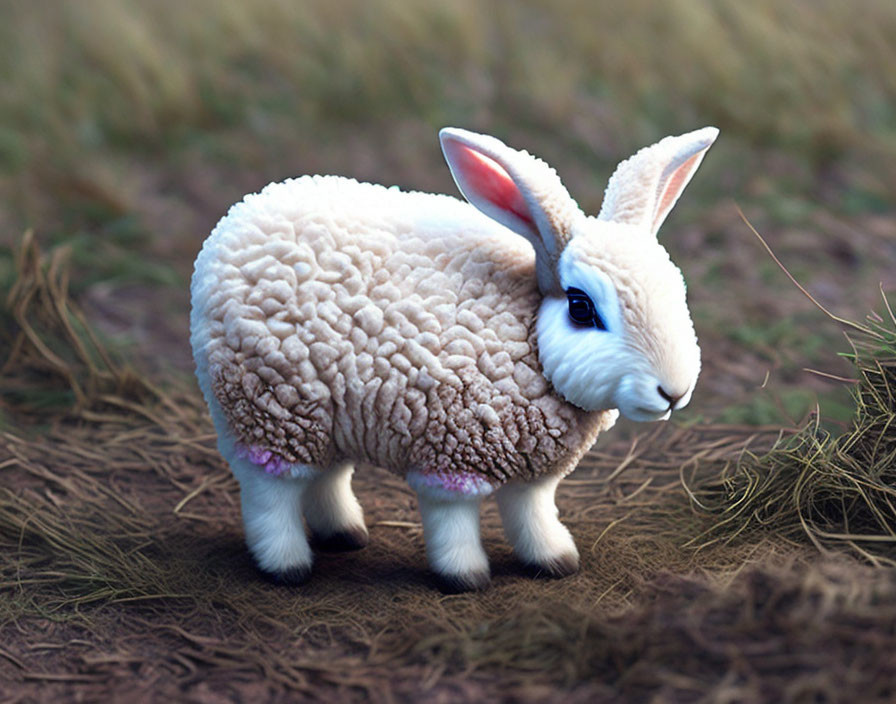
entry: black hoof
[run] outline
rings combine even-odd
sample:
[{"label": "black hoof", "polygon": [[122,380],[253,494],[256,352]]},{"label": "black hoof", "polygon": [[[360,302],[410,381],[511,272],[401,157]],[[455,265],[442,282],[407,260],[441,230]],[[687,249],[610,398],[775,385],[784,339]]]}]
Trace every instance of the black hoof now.
[{"label": "black hoof", "polygon": [[311,565],[306,566],[298,566],[290,567],[280,571],[270,571],[260,568],[259,571],[264,578],[271,583],[280,586],[298,586],[305,583],[309,578],[311,574]]},{"label": "black hoof", "polygon": [[490,574],[487,570],[480,572],[475,572],[463,575],[453,575],[437,574],[438,584],[440,590],[446,594],[456,594],[473,591],[481,591],[486,589],[490,584]]},{"label": "black hoof", "polygon": [[533,563],[524,563],[524,568],[527,574],[533,577],[540,578],[561,578],[569,576],[579,571],[579,557],[574,553],[566,553],[543,563],[539,564]]},{"label": "black hoof", "polygon": [[338,532],[325,537],[313,535],[310,541],[312,547],[323,552],[344,552],[358,550],[367,546],[369,542],[369,535],[367,530],[363,527],[356,526]]}]

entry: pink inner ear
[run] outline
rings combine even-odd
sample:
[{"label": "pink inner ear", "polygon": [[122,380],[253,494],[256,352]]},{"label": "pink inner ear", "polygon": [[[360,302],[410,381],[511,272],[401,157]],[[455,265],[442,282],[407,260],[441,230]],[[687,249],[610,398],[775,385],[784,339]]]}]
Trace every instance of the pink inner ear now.
[{"label": "pink inner ear", "polygon": [[466,183],[465,194],[469,199],[480,198],[502,210],[507,211],[531,226],[535,225],[523,196],[507,172],[494,160],[460,144],[454,143],[454,167]]},{"label": "pink inner ear", "polygon": [[659,200],[655,213],[653,225],[655,231],[657,228],[657,223],[663,220],[678,198],[692,171],[698,159],[703,152],[699,152],[683,163],[672,175],[667,182]]}]

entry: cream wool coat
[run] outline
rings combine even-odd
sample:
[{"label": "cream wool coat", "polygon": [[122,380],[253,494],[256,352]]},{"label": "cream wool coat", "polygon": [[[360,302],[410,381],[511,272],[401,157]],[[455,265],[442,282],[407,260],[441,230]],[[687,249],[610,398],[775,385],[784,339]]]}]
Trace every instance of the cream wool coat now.
[{"label": "cream wool coat", "polygon": [[294,464],[328,467],[342,460],[366,462],[403,474],[411,471],[437,475],[454,488],[485,489],[508,481],[570,472],[598,435],[614,423],[616,411],[586,412],[563,400],[544,377],[538,359],[534,318],[542,297],[536,281],[534,252],[525,241],[463,201],[444,195],[409,193],[337,177],[305,177],[271,185],[233,207],[207,240],[197,261],[193,287],[193,341],[204,392],[222,408],[228,424],[247,455],[271,473],[281,474]]}]

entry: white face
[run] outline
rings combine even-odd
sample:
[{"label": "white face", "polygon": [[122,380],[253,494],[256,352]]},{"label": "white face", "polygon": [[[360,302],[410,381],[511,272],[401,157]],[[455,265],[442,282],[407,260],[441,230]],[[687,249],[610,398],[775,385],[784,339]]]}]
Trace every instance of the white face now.
[{"label": "white face", "polygon": [[[637,271],[625,270],[618,287],[608,275],[581,256],[582,243],[574,239],[560,258],[558,272],[566,297],[546,297],[540,308],[537,323],[539,354],[545,375],[568,401],[586,410],[619,409],[622,414],[635,421],[667,420],[673,411],[684,407],[689,401],[700,370],[699,351],[686,305],[684,284],[680,274],[656,241],[645,242],[646,247],[660,248],[662,255],[646,251],[638,263],[645,265]],[[649,277],[648,286],[641,286],[645,277]]]}]

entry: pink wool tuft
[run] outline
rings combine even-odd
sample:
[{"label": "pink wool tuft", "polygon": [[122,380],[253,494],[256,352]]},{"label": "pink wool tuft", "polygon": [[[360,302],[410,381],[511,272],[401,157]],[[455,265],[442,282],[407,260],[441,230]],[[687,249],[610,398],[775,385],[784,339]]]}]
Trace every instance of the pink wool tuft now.
[{"label": "pink wool tuft", "polygon": [[238,458],[246,460],[264,469],[266,473],[276,476],[280,476],[288,471],[290,467],[290,463],[269,450],[256,446],[247,446],[237,442],[236,454]]},{"label": "pink wool tuft", "polygon": [[420,474],[420,484],[431,489],[442,489],[449,492],[467,496],[473,496],[491,493],[492,485],[481,476],[468,472],[457,472],[453,473],[439,472]]}]

